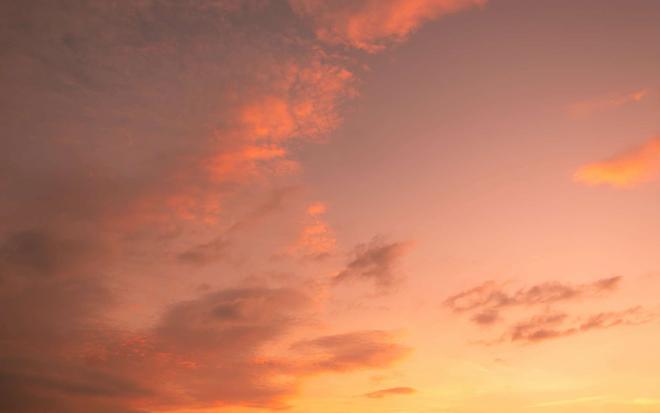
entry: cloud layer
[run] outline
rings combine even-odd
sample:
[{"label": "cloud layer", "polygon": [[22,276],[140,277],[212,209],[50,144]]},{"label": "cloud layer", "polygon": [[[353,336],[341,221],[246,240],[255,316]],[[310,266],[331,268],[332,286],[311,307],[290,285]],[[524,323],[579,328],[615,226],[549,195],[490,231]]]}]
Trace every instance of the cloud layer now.
[{"label": "cloud layer", "polygon": [[[329,336],[316,332],[320,283],[295,259],[332,257],[337,247],[334,233],[326,218],[326,204],[298,197],[299,187],[287,180],[301,168],[290,154],[292,142],[319,141],[341,123],[341,107],[356,96],[356,62],[329,46],[343,44],[372,51],[402,40],[423,22],[473,4],[459,1],[409,1],[324,4],[306,1],[173,1],[109,2],[60,0],[48,3],[3,2],[0,8],[2,51],[0,118],[3,124],[0,161],[0,409],[15,412],[139,412],[157,409],[239,406],[278,408],[287,406],[303,380],[314,375],[386,368],[403,359],[410,349],[386,330],[333,331]],[[406,246],[375,242],[360,249],[336,279],[365,278],[385,286],[395,280],[395,267]],[[267,277],[275,257],[287,261],[287,277]],[[374,22],[384,17],[389,22],[382,31]],[[296,207],[303,211],[303,219],[292,214]]]}]

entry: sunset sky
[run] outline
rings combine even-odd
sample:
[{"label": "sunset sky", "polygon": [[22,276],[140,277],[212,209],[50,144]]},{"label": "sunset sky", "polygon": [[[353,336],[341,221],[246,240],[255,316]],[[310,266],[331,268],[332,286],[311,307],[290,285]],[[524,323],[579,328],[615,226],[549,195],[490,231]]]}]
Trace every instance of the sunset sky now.
[{"label": "sunset sky", "polygon": [[660,0],[4,0],[0,8],[0,412],[21,413],[421,413],[660,413]]}]

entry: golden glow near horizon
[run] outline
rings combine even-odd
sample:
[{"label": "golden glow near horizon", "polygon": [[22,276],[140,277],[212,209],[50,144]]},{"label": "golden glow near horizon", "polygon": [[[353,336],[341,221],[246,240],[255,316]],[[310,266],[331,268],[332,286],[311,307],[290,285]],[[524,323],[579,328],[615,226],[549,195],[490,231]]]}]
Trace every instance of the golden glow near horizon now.
[{"label": "golden glow near horizon", "polygon": [[12,413],[244,413],[283,410],[293,413],[660,413],[659,357],[660,325],[659,203],[660,199],[660,2],[640,0],[563,2],[546,0],[217,0],[81,1],[0,3],[2,114],[0,163],[0,411]]}]

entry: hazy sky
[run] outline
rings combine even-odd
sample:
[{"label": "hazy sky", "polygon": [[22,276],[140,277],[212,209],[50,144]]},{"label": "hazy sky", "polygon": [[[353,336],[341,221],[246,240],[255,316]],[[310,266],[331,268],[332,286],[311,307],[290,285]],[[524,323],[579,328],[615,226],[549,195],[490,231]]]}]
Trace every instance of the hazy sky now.
[{"label": "hazy sky", "polygon": [[0,1],[0,411],[14,413],[257,413],[282,409],[294,413],[649,413],[660,411],[660,300],[660,2],[653,0],[94,0]]}]

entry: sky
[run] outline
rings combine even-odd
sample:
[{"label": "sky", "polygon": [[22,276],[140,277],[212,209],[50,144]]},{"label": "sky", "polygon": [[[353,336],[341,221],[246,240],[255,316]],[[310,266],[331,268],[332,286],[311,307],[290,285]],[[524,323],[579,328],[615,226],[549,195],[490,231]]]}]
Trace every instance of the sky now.
[{"label": "sky", "polygon": [[265,413],[275,411],[298,413],[659,413],[660,271],[657,248],[660,243],[660,2],[653,0],[35,0],[0,2],[0,407],[2,413]]}]

